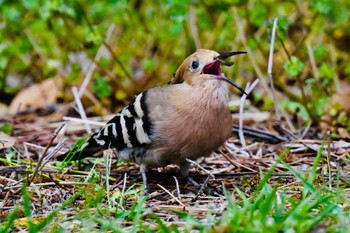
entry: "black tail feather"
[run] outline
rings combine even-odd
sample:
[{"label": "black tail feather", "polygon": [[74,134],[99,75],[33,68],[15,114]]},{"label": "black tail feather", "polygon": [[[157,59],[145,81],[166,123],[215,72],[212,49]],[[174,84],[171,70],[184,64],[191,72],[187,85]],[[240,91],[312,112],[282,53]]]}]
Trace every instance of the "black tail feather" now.
[{"label": "black tail feather", "polygon": [[91,157],[96,153],[100,152],[107,149],[97,143],[95,139],[94,139],[92,135],[86,142],[81,140],[78,140],[71,149],[67,152],[63,154],[58,156],[57,159],[60,161],[71,161],[80,160],[87,157]]}]

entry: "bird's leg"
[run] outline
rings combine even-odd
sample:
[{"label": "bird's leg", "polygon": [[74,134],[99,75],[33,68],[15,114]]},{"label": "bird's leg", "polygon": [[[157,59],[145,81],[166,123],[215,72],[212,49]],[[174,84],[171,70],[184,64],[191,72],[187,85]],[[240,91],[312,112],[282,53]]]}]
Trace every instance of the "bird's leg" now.
[{"label": "bird's leg", "polygon": [[181,175],[186,179],[186,183],[190,182],[191,183],[195,186],[198,191],[201,187],[202,186],[198,184],[194,179],[189,176],[189,172],[190,164],[188,161],[186,161],[184,162],[180,164],[179,164]]},{"label": "bird's leg", "polygon": [[147,177],[146,175],[147,169],[146,165],[142,164],[140,166],[140,172],[142,177],[144,190],[145,190],[145,194],[146,194],[150,193],[150,188],[147,181]]},{"label": "bird's leg", "polygon": [[[197,191],[197,196],[193,199],[195,200],[197,199],[201,192],[203,192],[207,194],[209,194],[213,191],[211,189],[207,187],[210,177],[213,177],[213,175],[212,175],[198,164],[195,162],[191,160],[187,159],[187,161],[183,163],[180,164],[180,170],[182,175],[186,178],[187,182],[189,181],[191,183],[195,186],[198,192]],[[189,176],[189,172],[190,162],[194,164],[200,168],[204,170],[208,173],[208,176],[204,183],[200,185],[195,180],[190,177]]]}]

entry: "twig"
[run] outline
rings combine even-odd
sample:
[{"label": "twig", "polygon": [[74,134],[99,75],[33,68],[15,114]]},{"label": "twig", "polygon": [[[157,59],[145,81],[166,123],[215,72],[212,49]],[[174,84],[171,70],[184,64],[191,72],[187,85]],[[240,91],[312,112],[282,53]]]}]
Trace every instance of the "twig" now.
[{"label": "twig", "polygon": [[[92,94],[90,90],[85,90],[84,95],[86,97],[91,101],[93,105],[98,106],[102,106],[101,102]],[[103,115],[106,115],[107,113],[107,112],[103,107],[102,112],[103,110]],[[118,87],[122,85],[117,84],[119,85]]]},{"label": "twig", "polygon": [[66,138],[64,139],[63,140],[58,142],[58,143],[50,153],[42,160],[42,164],[40,166],[40,171],[52,157],[61,150],[64,145],[64,143],[66,140]]},{"label": "twig", "polygon": [[214,180],[215,178],[215,176],[209,171],[204,168],[196,162],[192,160],[186,158],[187,161],[193,164],[198,167],[204,171],[208,174],[208,176],[201,186],[202,187],[198,190],[197,195],[191,200],[193,201],[197,200],[202,191],[204,190],[207,185],[209,181],[209,179],[211,176]]},{"label": "twig", "polygon": [[206,169],[201,166],[201,165],[194,161],[190,159],[188,159],[186,158],[187,161],[193,164],[198,167],[204,171],[205,171],[205,173],[209,174],[214,180],[215,178],[216,177],[212,174]]},{"label": "twig", "polygon": [[84,121],[85,127],[88,134],[92,133],[91,132],[91,128],[90,125],[85,121],[87,121],[87,117],[84,110],[82,103],[80,99],[80,96],[79,96],[77,88],[75,87],[76,86],[72,87],[73,94],[78,108],[78,111],[81,117]]},{"label": "twig", "polygon": [[106,178],[105,180],[106,184],[106,188],[107,198],[108,206],[111,207],[110,190],[109,180],[110,174],[110,157],[112,157],[111,154],[111,150],[107,150],[105,151],[104,151],[103,155],[105,170],[105,174]]},{"label": "twig", "polygon": [[109,44],[105,41],[103,43],[104,45],[110,53],[114,61],[118,63],[118,64],[121,68],[125,75],[130,81],[134,81],[133,77],[131,75],[127,70],[123,64],[119,59],[114,53],[112,49]]},{"label": "twig", "polygon": [[87,124],[99,126],[105,126],[106,123],[102,122],[99,122],[86,119],[84,120],[80,118],[76,118],[64,116],[63,119],[63,120],[67,121],[71,121],[74,122]]},{"label": "twig", "polygon": [[[29,144],[26,142],[23,143],[25,156],[29,162],[30,159],[28,147],[27,145],[31,144],[30,142]],[[37,146],[36,144],[35,146]]]},{"label": "twig", "polygon": [[94,163],[92,169],[91,167],[90,171],[85,179],[85,182],[89,182],[90,177],[91,177],[93,172],[95,171],[95,167],[97,163],[97,158]]},{"label": "twig", "polygon": [[276,193],[276,201],[278,205],[281,205],[282,204],[282,200],[281,195],[282,191],[281,190],[277,190]]},{"label": "twig", "polygon": [[307,39],[306,44],[310,60],[310,62],[314,78],[316,81],[316,83],[319,82],[319,76],[320,78],[319,74],[315,60],[314,53],[313,53],[311,45],[309,41]]},{"label": "twig", "polygon": [[[88,185],[92,183],[88,182],[83,182],[67,181],[63,181],[58,183],[61,185]],[[55,182],[47,182],[45,183],[35,183],[35,186],[53,186],[58,184]],[[12,185],[11,189],[20,188],[18,189],[22,188],[22,183],[21,185],[13,186]]]},{"label": "twig", "polygon": [[121,196],[119,205],[122,206],[123,206],[124,194],[125,194],[126,184],[127,178],[127,174],[125,171],[124,175],[123,184]]},{"label": "twig", "polygon": [[[273,21],[273,26],[271,34],[270,48],[268,64],[268,71],[267,69],[268,77],[272,93],[272,98],[274,105],[276,117],[280,125],[280,127],[281,129],[289,134],[292,134],[285,126],[282,121],[281,116],[279,110],[279,105],[276,98],[276,95],[274,87],[272,70],[273,68],[273,62],[274,46],[277,28],[278,18],[275,18]],[[292,124],[290,124],[291,126],[292,128]]]},{"label": "twig", "polygon": [[31,178],[27,179],[27,186],[30,186],[31,183],[34,179],[39,170],[40,167],[41,169],[41,165],[46,155],[54,140],[57,136],[59,132],[65,125],[65,123],[63,123],[60,127],[56,129],[51,137],[51,138],[44,151],[39,160],[37,165]]},{"label": "twig", "polygon": [[273,59],[274,49],[275,37],[277,28],[278,18],[275,18],[273,21],[273,26],[271,36],[270,48],[268,64],[268,69],[267,71],[271,89],[272,93],[272,97],[275,109],[276,117],[280,124],[281,123],[281,117],[278,110],[278,104],[276,98],[275,90],[274,88],[272,71],[273,65]]},{"label": "twig", "polygon": [[[228,154],[223,153],[219,153],[224,156],[224,158],[228,160],[233,166],[238,167],[242,167],[253,172],[257,172],[255,170],[251,168],[241,164],[235,161],[228,156],[226,155]],[[230,150],[224,145],[224,146],[230,153]]]},{"label": "twig", "polygon": [[256,57],[253,52],[248,45],[247,40],[246,36],[245,38],[244,24],[238,15],[237,11],[235,7],[232,7],[232,11],[234,16],[235,21],[238,31],[238,35],[240,39],[240,40],[244,46],[244,48],[247,52],[247,54],[250,60],[253,67],[253,68],[257,74],[261,82],[263,87],[266,91],[267,92],[269,92],[269,88],[267,83],[266,80],[267,79],[263,74],[263,73],[259,67],[255,57]]},{"label": "twig", "polygon": [[13,182],[11,183],[15,183],[18,181],[5,177],[0,175],[0,180],[3,185],[6,181],[6,183]]},{"label": "twig", "polygon": [[181,196],[180,192],[179,183],[176,177],[177,176],[173,176],[173,177],[175,181],[177,193],[179,200],[181,200]]},{"label": "twig", "polygon": [[252,148],[256,147],[259,143],[257,142],[251,144],[244,147],[240,147],[240,148],[235,145],[234,143],[230,142],[226,142],[225,145],[226,146],[230,149],[231,149],[230,153],[233,154],[237,154],[237,152],[239,152],[243,155],[247,157],[251,157],[251,156],[247,151]]},{"label": "twig", "polygon": [[[39,151],[43,151],[45,148],[45,147],[37,145],[32,143],[26,142],[23,143],[23,144],[25,152],[25,153],[27,160],[30,160],[29,154],[28,147],[32,147],[41,150]],[[50,152],[50,153],[54,150],[56,149],[54,148],[49,148],[48,152]],[[63,152],[56,151],[58,152],[55,153],[59,153],[63,154]],[[64,140],[65,142],[65,139]]]},{"label": "twig", "polygon": [[[90,67],[79,89],[79,97],[81,97],[85,91],[88,85],[97,66],[95,63],[96,62],[92,62]],[[105,41],[109,41],[110,38],[115,28],[115,24],[111,24],[108,29],[106,34],[106,38]],[[100,47],[95,58],[95,61],[99,61],[103,54],[105,48],[103,47],[105,46],[100,46]]]},{"label": "twig", "polygon": [[300,141],[301,140],[305,137],[309,130],[311,126],[312,122],[310,120],[307,124],[306,128],[305,129],[300,137]]},{"label": "twig", "polygon": [[327,133],[327,163],[328,167],[329,181],[328,180],[329,184],[329,189],[332,190],[332,186],[331,173],[332,175],[331,170],[331,166],[330,162],[331,158],[331,150],[330,152],[331,144],[331,139],[330,130],[328,130]]},{"label": "twig", "polygon": [[198,191],[196,195],[192,200],[192,202],[197,200],[199,196],[203,191],[207,185],[209,181],[210,177],[211,174],[208,174],[208,176],[201,186],[201,187]]},{"label": "twig", "polygon": [[46,60],[47,59],[46,57],[44,52],[43,54],[43,51],[39,45],[35,37],[31,31],[30,31],[29,27],[26,27],[24,31],[28,39],[32,45],[35,51],[41,58]]},{"label": "twig", "polygon": [[256,79],[250,86],[248,82],[245,89],[245,93],[246,91],[247,95],[242,95],[242,97],[240,99],[240,103],[239,120],[239,133],[240,141],[242,146],[246,146],[246,143],[244,138],[243,129],[243,119],[244,103],[248,94],[253,90],[258,83],[259,81],[259,79]]},{"label": "twig", "polygon": [[171,196],[173,198],[183,207],[183,211],[186,211],[186,206],[176,197],[174,195],[161,185],[159,184],[156,185],[158,186]]},{"label": "twig", "polygon": [[190,25],[190,30],[194,41],[197,49],[202,48],[202,46],[199,38],[198,31],[196,23],[197,18],[196,17],[195,8],[194,4],[195,4],[193,0],[191,0],[190,3],[189,19]]},{"label": "twig", "polygon": [[[337,68],[338,61],[339,55],[337,53],[337,48],[336,50],[333,44],[334,43],[329,43],[330,49],[330,55],[332,67],[334,71],[340,70],[338,69]],[[341,89],[342,83],[340,83],[338,72],[334,72],[333,79],[335,90],[336,88],[335,93],[339,93]]]},{"label": "twig", "polygon": [[[282,136],[276,135],[272,133],[262,130],[243,127],[242,130],[244,134],[254,138],[256,140],[257,140],[273,144],[276,144],[282,142],[287,141],[287,138]],[[239,126],[235,125],[234,125],[232,129],[232,131],[234,134],[238,134],[240,129]]]}]

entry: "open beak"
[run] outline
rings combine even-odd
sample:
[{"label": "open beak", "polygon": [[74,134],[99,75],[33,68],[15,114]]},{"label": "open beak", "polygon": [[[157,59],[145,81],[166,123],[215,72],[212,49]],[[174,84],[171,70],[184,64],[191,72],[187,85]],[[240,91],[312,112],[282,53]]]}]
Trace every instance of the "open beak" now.
[{"label": "open beak", "polygon": [[239,90],[246,95],[247,95],[243,88],[239,87],[237,84],[230,80],[225,77],[222,73],[221,68],[221,64],[225,65],[230,66],[234,64],[233,62],[228,62],[223,59],[225,59],[229,57],[237,55],[247,53],[245,52],[238,51],[236,52],[231,52],[223,54],[221,54],[218,56],[214,58],[214,62],[208,64],[203,67],[202,72],[204,74],[209,74],[213,76],[217,79],[222,80],[227,82],[238,89]]},{"label": "open beak", "polygon": [[230,84],[239,90],[244,94],[247,95],[247,94],[244,89],[239,86],[234,82],[229,79],[228,79],[224,76],[217,76],[214,78],[228,82]]},{"label": "open beak", "polygon": [[222,54],[221,54],[213,59],[216,60],[220,62],[222,64],[227,66],[231,66],[235,63],[231,62],[228,62],[223,59],[225,59],[230,57],[233,56],[241,54],[246,54],[246,52],[241,51],[238,51],[234,52],[230,52]]}]

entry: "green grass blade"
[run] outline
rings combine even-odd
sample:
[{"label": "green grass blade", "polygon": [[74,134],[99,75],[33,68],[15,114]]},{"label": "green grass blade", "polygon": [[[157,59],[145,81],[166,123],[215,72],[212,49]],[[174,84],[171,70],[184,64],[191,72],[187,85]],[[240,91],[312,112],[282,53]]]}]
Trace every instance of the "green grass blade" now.
[{"label": "green grass blade", "polygon": [[37,232],[36,227],[32,220],[31,211],[30,196],[28,192],[27,187],[25,182],[23,182],[22,185],[22,190],[23,206],[25,215],[27,218],[28,223],[29,227],[29,232]]},{"label": "green grass blade", "polygon": [[21,211],[20,207],[16,206],[8,215],[5,219],[4,221],[0,227],[0,233],[6,233],[11,231],[9,230],[13,230],[13,225],[16,219],[18,218],[22,211]]},{"label": "green grass blade", "polygon": [[43,229],[45,227],[52,221],[54,217],[56,217],[58,213],[62,210],[63,210],[72,203],[80,196],[81,196],[82,191],[80,191],[74,194],[74,195],[64,202],[63,201],[62,205],[55,210],[49,213],[49,215],[40,222],[37,226],[37,230],[39,231]]},{"label": "green grass blade", "polygon": [[316,192],[315,188],[308,182],[296,171],[280,157],[278,157],[277,160],[281,163],[296,177],[309,191],[313,193]]}]

